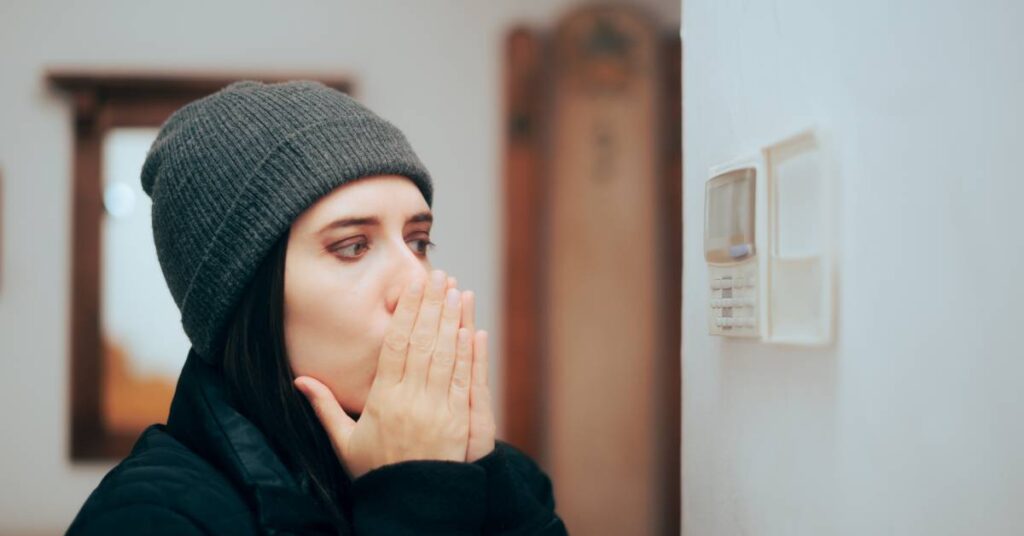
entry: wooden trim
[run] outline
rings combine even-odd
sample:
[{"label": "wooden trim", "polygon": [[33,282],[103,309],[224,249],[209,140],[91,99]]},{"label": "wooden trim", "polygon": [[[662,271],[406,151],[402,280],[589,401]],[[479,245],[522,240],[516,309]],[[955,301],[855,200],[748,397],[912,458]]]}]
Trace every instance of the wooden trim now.
[{"label": "wooden trim", "polygon": [[204,95],[212,93],[238,80],[255,80],[270,83],[299,79],[310,79],[317,80],[340,91],[351,94],[354,88],[351,78],[305,72],[270,74],[266,73],[244,72],[233,73],[221,71],[206,73],[193,71],[178,73],[167,70],[156,72],[118,70],[102,70],[50,69],[45,76],[51,86],[72,93],[84,92],[103,98],[116,98],[120,100],[147,100],[157,97],[173,99],[196,94]]},{"label": "wooden trim", "polygon": [[114,441],[104,433],[101,417],[101,384],[100,287],[100,267],[101,175],[101,149],[102,131],[98,124],[96,99],[92,93],[81,91],[74,95],[74,136],[72,230],[71,318],[70,343],[72,357],[70,365],[72,434],[71,453],[72,460],[104,457]]},{"label": "wooden trim", "polygon": [[503,199],[505,204],[504,321],[504,340],[502,377],[504,381],[504,437],[535,459],[541,458],[542,438],[541,421],[544,389],[537,385],[544,377],[541,367],[540,322],[537,316],[540,305],[540,275],[542,260],[538,255],[542,231],[542,164],[541,157],[543,124],[542,103],[542,73],[543,43],[536,34],[526,28],[516,28],[507,35],[505,46],[505,143]]},{"label": "wooden trim", "polygon": [[659,317],[662,321],[661,361],[657,366],[660,371],[656,407],[663,412],[655,417],[665,432],[656,442],[656,459],[663,461],[665,477],[659,495],[663,503],[665,518],[662,534],[681,534],[681,429],[682,407],[681,393],[682,377],[681,361],[682,255],[682,68],[681,40],[677,34],[668,34],[661,41],[660,57],[663,74],[663,123],[659,127],[662,133],[662,190],[659,228],[663,234],[658,238],[663,256],[659,263],[661,268],[659,287],[664,289]]},{"label": "wooden trim", "polygon": [[214,92],[236,80],[247,79],[275,82],[299,78],[316,79],[335,89],[352,94],[353,85],[349,79],[323,76],[240,73],[234,76],[223,74],[181,74],[114,71],[50,70],[45,77],[49,86],[67,95],[73,106],[73,122],[74,126],[71,235],[70,378],[70,454],[73,461],[118,459],[127,455],[139,434],[113,431],[103,422],[102,401],[102,384],[104,376],[103,345],[100,322],[101,305],[102,142],[109,129],[120,127],[160,126],[173,112],[185,104]]}]

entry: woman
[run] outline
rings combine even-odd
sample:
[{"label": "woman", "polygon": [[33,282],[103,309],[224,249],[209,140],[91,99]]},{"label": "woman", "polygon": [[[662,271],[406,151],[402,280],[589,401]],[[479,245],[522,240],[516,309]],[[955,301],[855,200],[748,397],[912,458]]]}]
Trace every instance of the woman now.
[{"label": "woman", "polygon": [[140,180],[152,201],[153,231],[160,264],[192,345],[176,389],[167,424],[147,427],[128,457],[107,474],[73,521],[68,534],[158,533],[163,534],[567,534],[555,511],[551,482],[533,461],[509,444],[496,440],[487,384],[487,333],[474,328],[474,298],[429,261],[432,194],[431,178],[399,130],[346,95],[314,82],[262,83],[245,80],[185,106],[167,120],[147,156]]}]

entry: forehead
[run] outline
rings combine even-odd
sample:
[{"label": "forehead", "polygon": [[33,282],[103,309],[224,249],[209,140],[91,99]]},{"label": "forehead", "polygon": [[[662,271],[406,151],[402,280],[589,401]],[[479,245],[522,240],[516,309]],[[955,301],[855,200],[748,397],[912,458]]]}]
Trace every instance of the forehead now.
[{"label": "forehead", "polygon": [[429,207],[420,191],[411,179],[397,175],[382,175],[361,178],[340,186],[318,200],[296,219],[294,225],[300,227],[312,227],[326,224],[340,217],[367,216],[375,216],[386,222],[391,219],[404,221],[406,217],[417,212],[428,211]]}]

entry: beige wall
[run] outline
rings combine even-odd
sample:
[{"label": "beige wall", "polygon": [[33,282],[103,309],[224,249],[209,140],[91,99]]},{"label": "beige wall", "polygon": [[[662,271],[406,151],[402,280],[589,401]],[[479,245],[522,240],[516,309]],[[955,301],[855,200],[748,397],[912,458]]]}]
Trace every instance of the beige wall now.
[{"label": "beige wall", "polygon": [[[865,2],[686,0],[684,7],[684,255],[683,374],[684,532],[689,535],[1024,535],[1024,433],[1022,316],[1024,252],[1019,214],[1024,191],[1020,162],[1024,105],[1024,49],[1019,31],[1024,19],[1024,3],[870,0]],[[812,123],[827,127],[835,140],[839,183],[839,340],[831,350],[802,350],[727,341],[707,335],[707,271],[702,256],[703,189],[709,168]]]},{"label": "beige wall", "polygon": [[[96,2],[4,2],[0,4],[0,164],[3,175],[3,267],[0,285],[0,431],[0,533],[61,533],[109,465],[71,466],[67,457],[67,325],[69,286],[70,118],[68,105],[43,85],[44,68],[65,66],[101,68],[275,70],[349,73],[357,80],[359,96],[371,107],[400,126],[436,177],[436,264],[458,276],[461,286],[478,291],[480,325],[494,334],[492,349],[500,349],[500,215],[501,48],[504,31],[516,21],[546,26],[576,0],[456,1],[306,1],[279,3],[181,1],[165,4],[104,0]],[[641,0],[670,28],[678,26],[679,6],[674,0]]]}]

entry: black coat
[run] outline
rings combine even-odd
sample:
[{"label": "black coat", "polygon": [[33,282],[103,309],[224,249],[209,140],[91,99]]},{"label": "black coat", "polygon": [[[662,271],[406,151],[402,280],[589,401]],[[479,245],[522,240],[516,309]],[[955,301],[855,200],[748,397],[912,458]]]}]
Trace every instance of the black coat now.
[{"label": "black coat", "polygon": [[[163,534],[173,535],[338,534],[299,478],[287,469],[259,430],[230,404],[222,375],[190,351],[178,382],[167,425],[153,424],[144,431],[128,456],[109,472],[91,494],[69,528],[70,535]],[[341,534],[371,535],[568,534],[555,511],[551,481],[527,455],[500,440],[492,453],[473,463],[426,460],[407,461],[378,468],[353,481],[340,510],[352,513]]]}]

